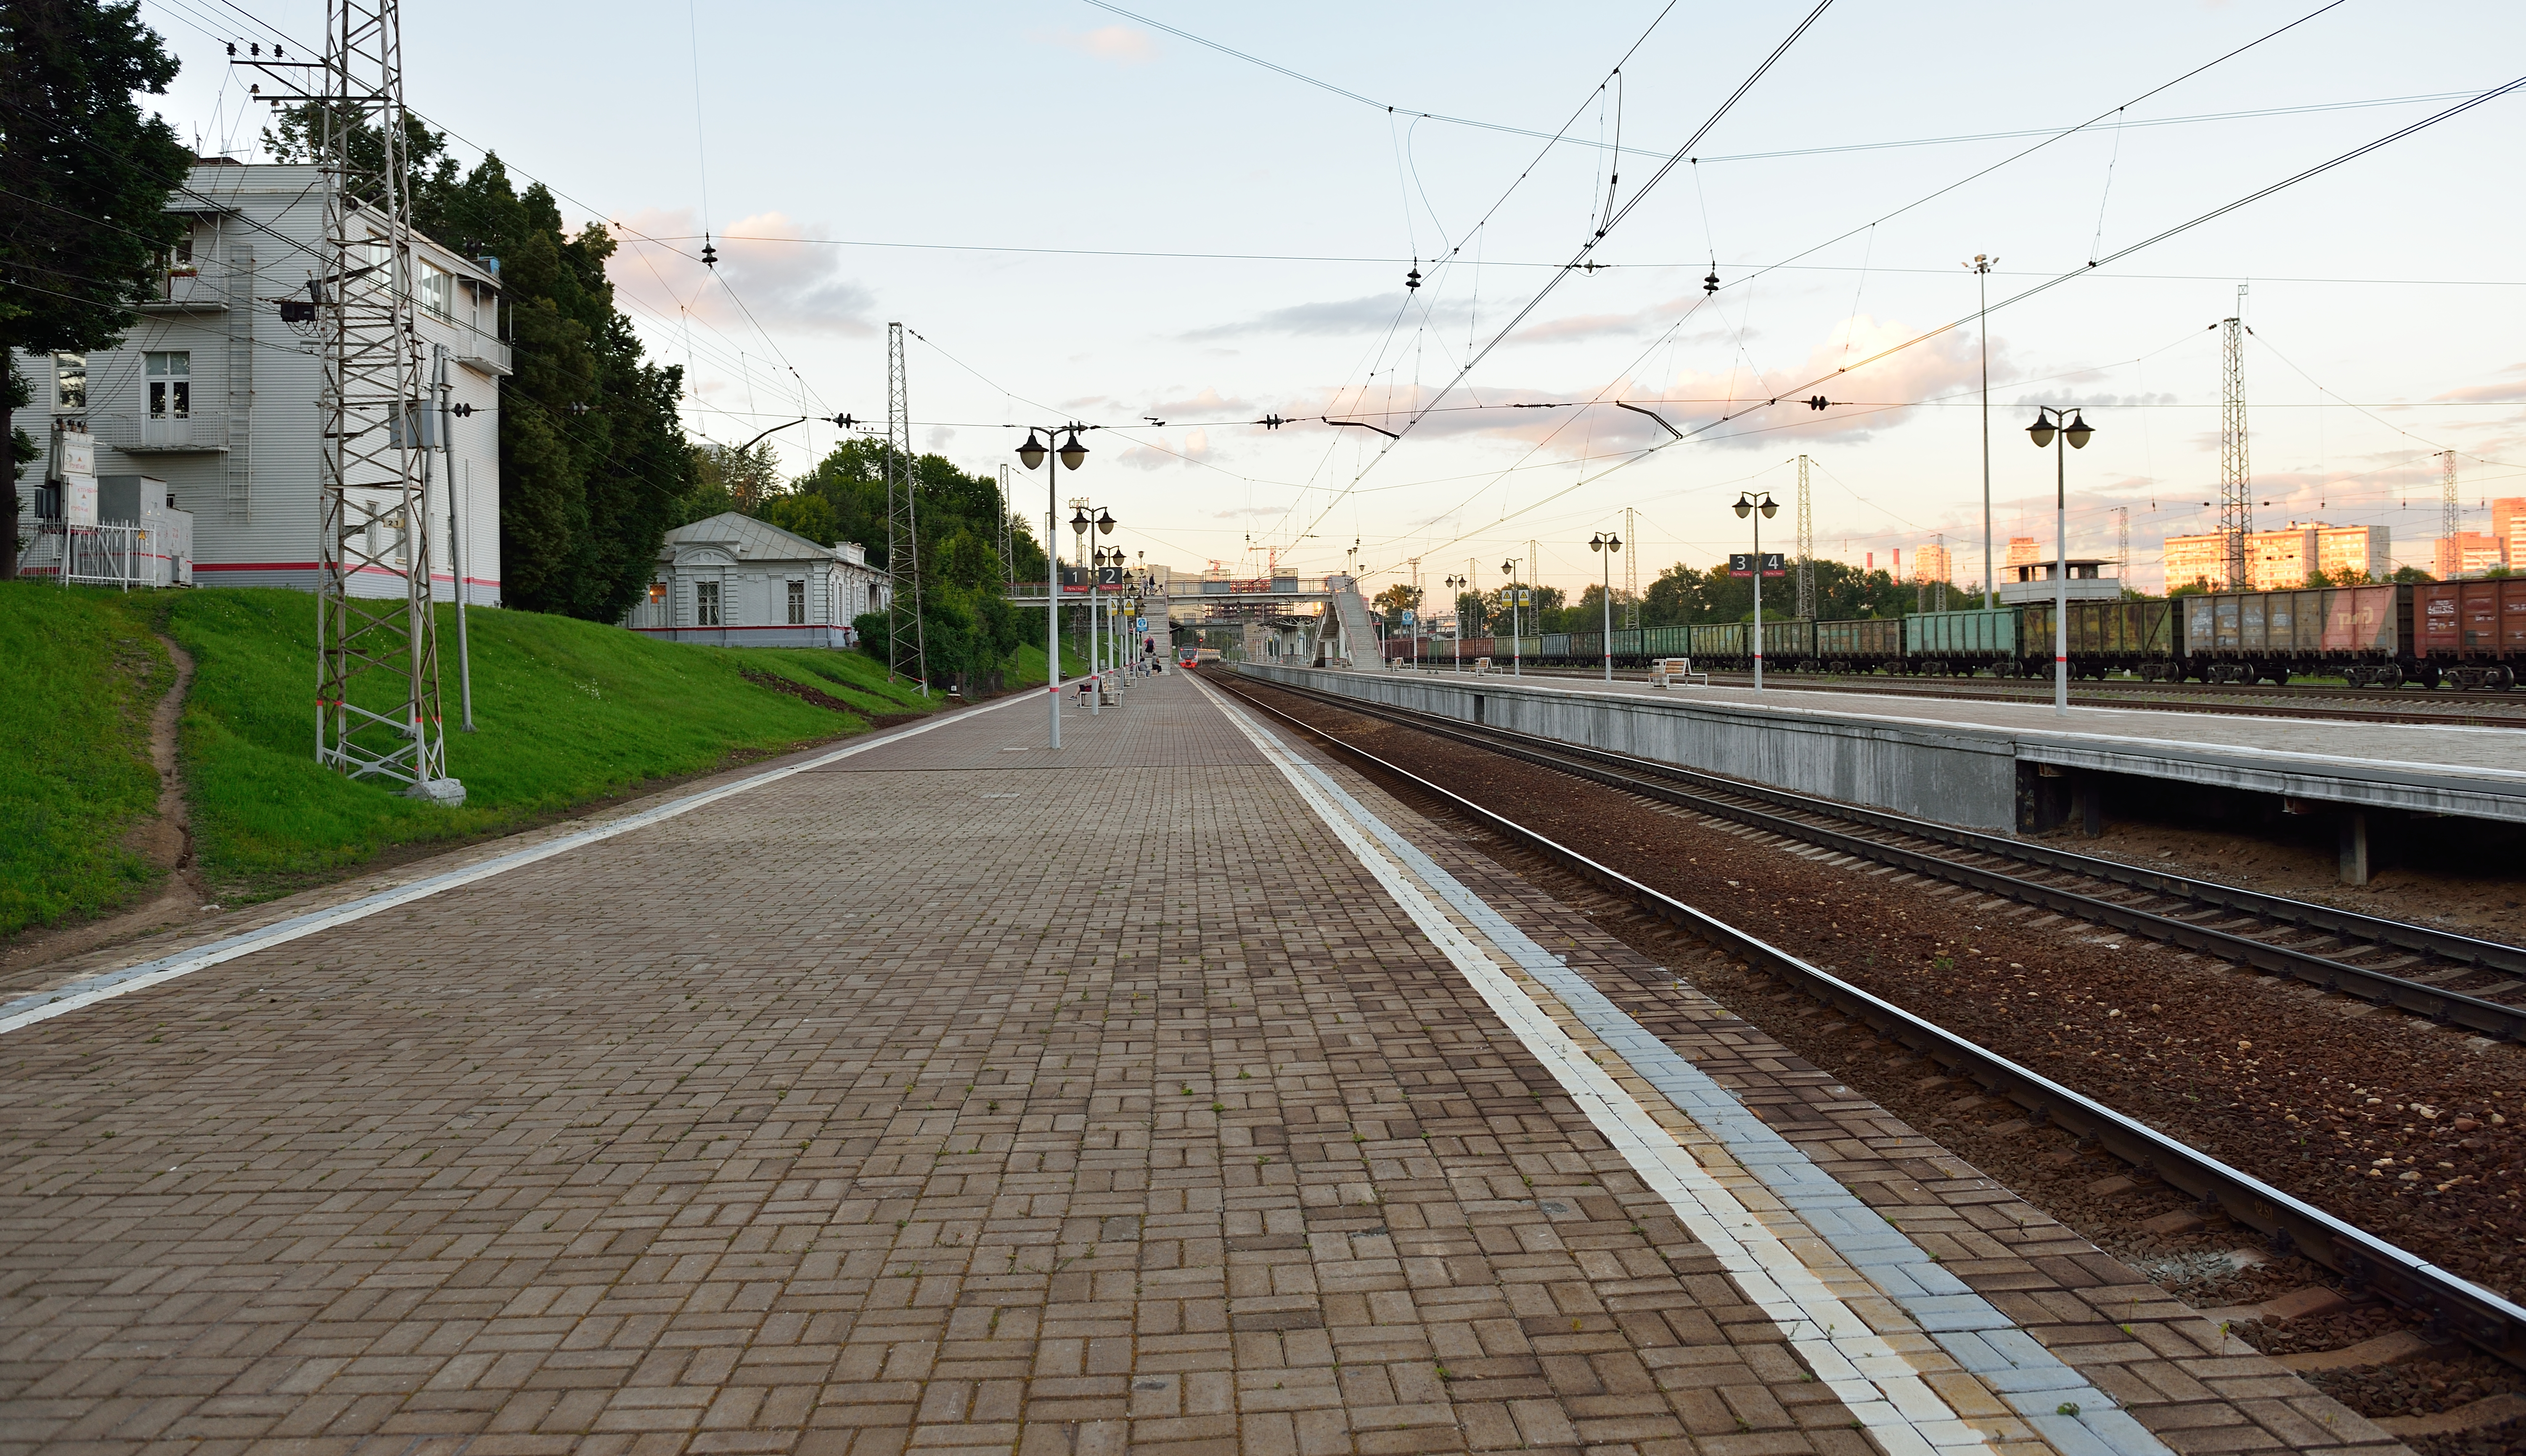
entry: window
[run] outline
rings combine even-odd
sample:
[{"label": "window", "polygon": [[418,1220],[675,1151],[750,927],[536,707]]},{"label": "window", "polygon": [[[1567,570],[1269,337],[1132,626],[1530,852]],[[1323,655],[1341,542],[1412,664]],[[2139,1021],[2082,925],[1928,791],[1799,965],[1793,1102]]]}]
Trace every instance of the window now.
[{"label": "window", "polygon": [[720,582],[701,582],[696,584],[696,625],[702,627],[719,627],[721,623]]},{"label": "window", "polygon": [[793,626],[805,626],[807,621],[806,582],[800,579],[791,579],[786,582],[787,608],[787,624]]},{"label": "window", "polygon": [[664,581],[654,581],[649,584],[648,591],[648,601],[652,606],[664,604],[667,594],[667,587]]},{"label": "window", "polygon": [[149,418],[155,420],[189,419],[189,351],[149,352],[144,355]]},{"label": "window", "polygon": [[424,311],[439,319],[452,321],[454,277],[443,270],[424,261],[419,263],[420,278],[419,304]]},{"label": "window", "polygon": [[55,410],[67,412],[83,412],[86,407],[86,361],[83,354],[57,353],[53,356],[55,368]]}]

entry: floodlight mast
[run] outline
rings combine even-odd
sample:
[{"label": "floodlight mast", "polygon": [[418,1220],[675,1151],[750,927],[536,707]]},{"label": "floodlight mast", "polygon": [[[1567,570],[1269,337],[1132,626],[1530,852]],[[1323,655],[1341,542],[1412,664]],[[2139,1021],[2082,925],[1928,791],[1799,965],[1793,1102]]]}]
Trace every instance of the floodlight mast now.
[{"label": "floodlight mast", "polygon": [[413,309],[418,270],[410,219],[398,0],[329,0],[322,94],[298,98],[320,102],[319,156],[326,195],[322,258],[332,273],[316,311],[322,380],[320,388],[318,761],[351,778],[381,778],[405,783],[414,797],[461,805],[464,786],[447,776],[432,604],[432,513],[423,463],[440,423],[429,403]]}]

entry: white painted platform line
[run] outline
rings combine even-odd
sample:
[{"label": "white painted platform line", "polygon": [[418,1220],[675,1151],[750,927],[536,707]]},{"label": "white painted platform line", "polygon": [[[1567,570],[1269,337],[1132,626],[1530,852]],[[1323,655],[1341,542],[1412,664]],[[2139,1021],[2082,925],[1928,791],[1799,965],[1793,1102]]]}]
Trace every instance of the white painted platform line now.
[{"label": "white painted platform line", "polygon": [[759,774],[514,852],[147,962],[102,974],[0,1003],[0,1035],[5,1033],[425,898],[637,829],[799,774],[1023,700],[1040,701],[1022,691],[949,718],[938,718],[847,745],[804,762]]},{"label": "white painted platform line", "polygon": [[[1986,1444],[1920,1378],[1922,1371],[1832,1292],[1827,1282],[1855,1269],[1954,1361],[2065,1456],[2167,1456],[2162,1442],[1757,1119],[1742,1103],[1644,1029],[1341,788],[1232,704],[1221,708],[1276,766],[1589,1114],[1592,1122],[1791,1338],[1792,1345],[1888,1447],[1963,1450]],[[1811,1269],[1615,1079],[1478,940],[1534,979],[1590,1036],[1659,1092],[1733,1164],[1751,1174],[1840,1258]],[[1461,929],[1431,901],[1434,895],[1467,922]]]}]

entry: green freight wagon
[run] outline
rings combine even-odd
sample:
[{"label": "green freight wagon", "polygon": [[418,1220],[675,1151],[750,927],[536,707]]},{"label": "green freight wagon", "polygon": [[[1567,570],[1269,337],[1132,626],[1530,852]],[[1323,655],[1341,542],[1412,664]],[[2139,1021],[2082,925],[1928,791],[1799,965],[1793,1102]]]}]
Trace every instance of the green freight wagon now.
[{"label": "green freight wagon", "polygon": [[1898,618],[1817,622],[1814,627],[1814,654],[1828,673],[1869,672],[1879,670],[1901,671],[1904,657],[1902,620]]},{"label": "green freight wagon", "polygon": [[1934,674],[1969,674],[1979,668],[1988,668],[2000,675],[2013,675],[2018,669],[2024,635],[2021,627],[2022,608],[2012,607],[1919,613],[1902,618],[1904,656],[1920,672]]}]

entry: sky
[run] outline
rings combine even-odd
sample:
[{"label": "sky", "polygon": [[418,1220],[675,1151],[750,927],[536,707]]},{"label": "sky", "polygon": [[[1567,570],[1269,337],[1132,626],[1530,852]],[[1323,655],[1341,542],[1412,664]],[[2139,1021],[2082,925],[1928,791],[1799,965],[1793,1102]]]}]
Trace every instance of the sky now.
[{"label": "sky", "polygon": [[[1750,548],[1731,503],[1750,489],[1779,500],[1763,547],[1790,550],[1803,455],[1816,555],[1881,567],[1944,536],[1962,581],[1981,576],[1986,436],[1993,534],[2053,540],[2055,470],[2063,473],[2071,555],[2115,558],[2126,518],[2133,584],[2156,590],[2164,536],[2217,527],[2224,319],[2242,317],[2254,522],[2386,526],[2398,562],[2429,567],[2449,450],[2468,529],[2488,529],[2488,498],[2526,493],[2526,198],[2509,177],[2526,122],[2526,89],[2493,99],[2262,198],[2255,194],[2519,77],[2526,9],[2496,3],[2145,0],[2041,30],[2021,12],[1855,0],[1748,5],[1218,6],[1159,0],[915,6],[412,0],[403,7],[407,100],[469,164],[487,149],[560,196],[566,218],[614,229],[617,294],[656,360],[688,369],[687,432],[727,444],[806,416],[771,436],[797,474],[835,442],[837,414],[884,433],[888,325],[903,324],[914,444],[987,476],[1036,425],[1086,423],[1088,462],[1049,488],[1111,511],[1124,548],[1182,571],[1360,571],[1369,581],[1498,580],[1504,561],[1575,592],[1609,567],[1590,536],[1624,533],[1614,583]],[[204,150],[254,159],[262,118],[226,63],[227,41],[315,45],[322,0],[142,0],[184,71],[158,108]],[[2055,461],[2022,432],[2040,405],[2082,409],[2094,442]],[[1012,481],[1014,508],[1042,519],[1042,473]]]}]

